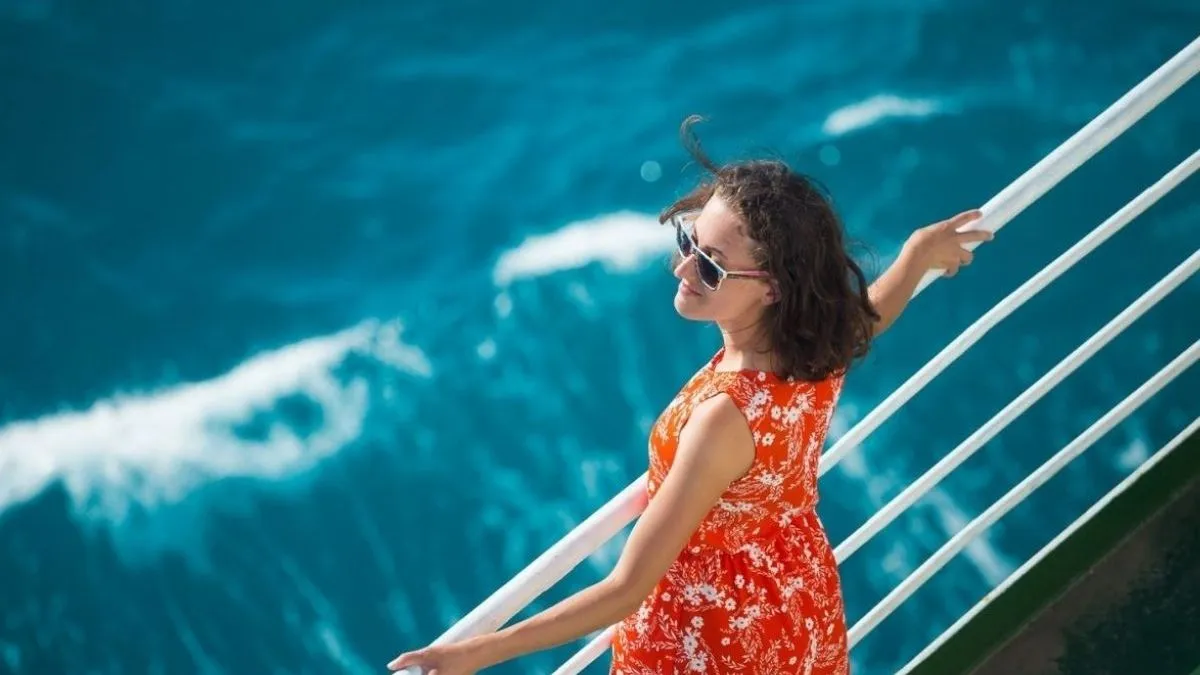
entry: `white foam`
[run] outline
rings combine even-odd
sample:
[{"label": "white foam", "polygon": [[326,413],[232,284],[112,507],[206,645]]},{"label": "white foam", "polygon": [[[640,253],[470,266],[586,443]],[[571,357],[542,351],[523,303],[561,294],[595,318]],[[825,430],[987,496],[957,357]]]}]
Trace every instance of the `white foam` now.
[{"label": "white foam", "polygon": [[[864,489],[872,514],[886,503],[888,497],[895,494],[902,488],[901,479],[894,470],[883,470],[871,465],[861,446],[844,456],[835,468],[847,477],[861,484]],[[835,442],[852,428],[851,421],[860,419],[859,406],[843,398],[836,406],[827,436],[829,440]]]},{"label": "white foam", "polygon": [[1117,468],[1124,472],[1128,472],[1133,470],[1140,466],[1151,455],[1151,448],[1144,437],[1138,437],[1129,442],[1121,452],[1117,455],[1115,463]]},{"label": "white foam", "polygon": [[[177,385],[151,393],[121,394],[97,401],[85,410],[57,412],[34,419],[12,422],[0,427],[0,511],[32,497],[55,481],[62,480],[77,507],[108,519],[122,519],[132,501],[147,506],[176,501],[192,489],[211,480],[232,477],[276,479],[310,467],[359,435],[368,403],[366,382],[359,378],[341,378],[333,370],[354,352],[426,377],[432,369],[418,349],[400,343],[397,325],[368,322],[334,334],[311,338],[252,357],[226,373],[209,380]],[[305,429],[271,411],[283,398],[301,395],[319,410],[318,422]],[[238,427],[254,419],[258,413],[266,420],[251,439],[237,433]]]},{"label": "white foam", "polygon": [[826,134],[836,136],[871,126],[885,119],[901,117],[917,118],[926,117],[942,111],[943,105],[937,99],[907,98],[889,94],[878,94],[865,100],[842,107],[830,114],[823,123],[823,130]]},{"label": "white foam", "polygon": [[479,358],[486,361],[492,359],[496,356],[498,349],[497,345],[494,339],[490,338],[486,338],[476,346],[476,350]]},{"label": "white foam", "polygon": [[836,404],[827,434],[827,442],[831,445],[839,439],[852,428],[851,421],[859,418],[859,407],[843,395]]},{"label": "white foam", "polygon": [[670,251],[674,243],[671,229],[659,224],[656,218],[635,212],[622,211],[583,221],[571,223],[549,234],[530,236],[518,246],[503,253],[494,267],[493,278],[498,285],[505,285],[515,280],[546,275],[595,263],[601,263],[616,271],[630,271],[644,265],[647,261]]},{"label": "white foam", "polygon": [[[963,553],[993,588],[1009,576],[1016,569],[1013,561],[994,547],[988,539],[988,533],[985,531],[967,545]],[[941,522],[946,533],[951,536],[962,530],[971,520],[953,498],[940,487],[935,487],[928,494],[929,503]]]}]

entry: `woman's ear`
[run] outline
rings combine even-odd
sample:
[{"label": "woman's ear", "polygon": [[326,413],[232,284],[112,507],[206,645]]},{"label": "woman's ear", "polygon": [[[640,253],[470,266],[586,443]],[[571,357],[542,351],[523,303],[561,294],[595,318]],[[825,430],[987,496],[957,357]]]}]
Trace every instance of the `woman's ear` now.
[{"label": "woman's ear", "polygon": [[768,287],[765,297],[765,304],[769,305],[774,304],[779,300],[780,294],[778,283],[773,279],[767,281]]}]

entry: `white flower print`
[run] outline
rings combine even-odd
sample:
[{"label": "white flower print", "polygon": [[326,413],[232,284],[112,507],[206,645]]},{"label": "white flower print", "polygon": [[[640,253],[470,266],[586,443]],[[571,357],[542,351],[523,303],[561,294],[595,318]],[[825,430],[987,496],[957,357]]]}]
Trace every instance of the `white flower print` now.
[{"label": "white flower print", "polygon": [[694,655],[695,652],[699,645],[699,641],[695,633],[688,632],[684,635],[682,644],[684,652],[689,655]]},{"label": "white flower print", "polygon": [[790,426],[795,425],[800,419],[802,411],[800,407],[796,406],[790,406],[784,409],[783,419],[784,423]]},{"label": "white flower print", "polygon": [[808,413],[813,411],[813,392],[810,390],[806,390],[799,392],[793,403],[800,413]]},{"label": "white flower print", "polygon": [[745,407],[743,412],[749,421],[755,421],[762,417],[764,412],[763,408],[770,400],[769,394],[765,391],[761,390],[756,392]]},{"label": "white flower print", "polygon": [[778,487],[784,484],[783,483],[785,478],[782,474],[777,473],[765,472],[758,477],[758,481],[764,485],[772,487]]},{"label": "white flower print", "polygon": [[699,605],[703,602],[712,602],[718,599],[720,595],[718,591],[713,585],[706,584],[686,586],[683,590],[683,597],[685,601],[693,605]]}]

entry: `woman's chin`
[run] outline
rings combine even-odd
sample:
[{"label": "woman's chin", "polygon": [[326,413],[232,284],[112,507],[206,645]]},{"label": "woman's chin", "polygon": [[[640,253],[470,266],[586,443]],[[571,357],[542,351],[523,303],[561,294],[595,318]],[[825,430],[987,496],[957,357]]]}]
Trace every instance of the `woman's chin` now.
[{"label": "woman's chin", "polygon": [[673,301],[674,307],[679,315],[685,319],[694,320],[698,320],[703,318],[700,303],[697,302],[698,297],[687,293],[681,289],[675,295]]}]

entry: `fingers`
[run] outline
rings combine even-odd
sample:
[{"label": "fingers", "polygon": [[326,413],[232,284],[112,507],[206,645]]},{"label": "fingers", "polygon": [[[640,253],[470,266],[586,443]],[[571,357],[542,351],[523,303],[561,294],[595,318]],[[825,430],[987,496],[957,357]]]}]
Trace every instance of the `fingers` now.
[{"label": "fingers", "polygon": [[959,244],[963,244],[973,242],[980,242],[989,241],[994,238],[994,233],[988,230],[970,230],[956,233],[956,238]]},{"label": "fingers", "polygon": [[958,256],[959,263],[964,266],[970,264],[973,260],[973,254],[971,251],[964,249],[960,249]]},{"label": "fingers", "polygon": [[935,225],[942,233],[951,233],[955,241],[960,245],[989,241],[994,238],[994,233],[989,230],[983,229],[961,230],[964,226],[979,219],[983,215],[979,209],[965,211]]},{"label": "fingers", "polygon": [[983,213],[977,209],[972,209],[958,214],[947,220],[943,221],[942,225],[948,229],[957,229],[981,217]]},{"label": "fingers", "polygon": [[387,666],[389,670],[396,671],[400,670],[412,665],[418,664],[422,652],[409,652],[401,655],[389,662]]},{"label": "fingers", "polygon": [[979,209],[972,209],[958,214],[949,220],[957,226],[961,226],[978,219],[982,217],[982,211]]}]

